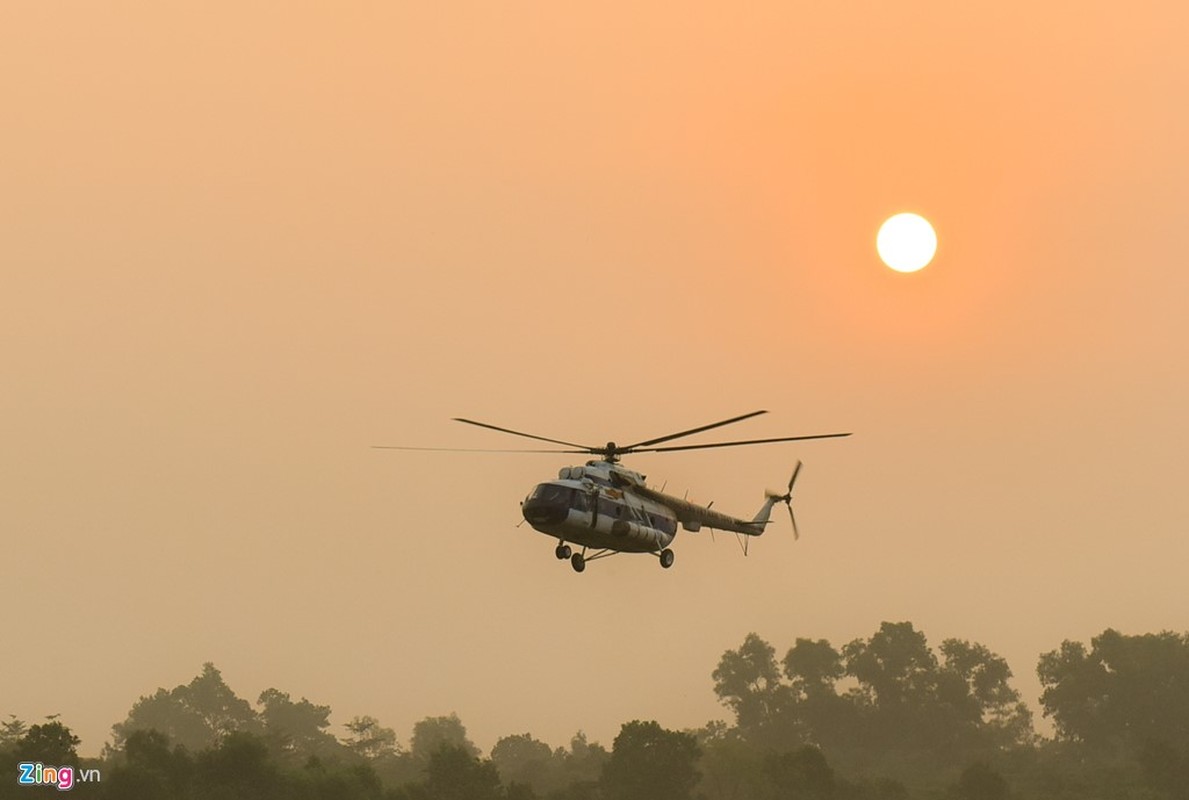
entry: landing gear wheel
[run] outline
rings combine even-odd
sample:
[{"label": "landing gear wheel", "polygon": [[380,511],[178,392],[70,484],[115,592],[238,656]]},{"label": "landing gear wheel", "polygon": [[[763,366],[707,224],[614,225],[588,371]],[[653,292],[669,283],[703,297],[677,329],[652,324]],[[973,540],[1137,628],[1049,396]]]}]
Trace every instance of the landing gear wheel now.
[{"label": "landing gear wheel", "polygon": [[584,556],[580,553],[573,553],[570,560],[574,571],[580,573],[584,571],[586,565]]},{"label": "landing gear wheel", "polygon": [[674,564],[675,556],[671,549],[666,548],[661,551],[659,555],[661,566],[666,569],[670,568]]},{"label": "landing gear wheel", "polygon": [[565,560],[571,558],[571,548],[567,545],[563,544],[559,544],[555,550],[555,555],[558,560]]}]

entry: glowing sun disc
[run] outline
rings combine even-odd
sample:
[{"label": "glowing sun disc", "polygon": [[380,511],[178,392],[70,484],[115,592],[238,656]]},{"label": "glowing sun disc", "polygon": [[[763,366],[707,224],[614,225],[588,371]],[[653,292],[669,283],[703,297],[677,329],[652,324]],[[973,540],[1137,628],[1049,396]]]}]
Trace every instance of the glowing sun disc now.
[{"label": "glowing sun disc", "polygon": [[913,213],[899,213],[887,219],[879,229],[876,242],[877,250],[882,261],[893,270],[906,273],[920,270],[932,260],[937,248],[937,236],[931,224],[921,216]]}]

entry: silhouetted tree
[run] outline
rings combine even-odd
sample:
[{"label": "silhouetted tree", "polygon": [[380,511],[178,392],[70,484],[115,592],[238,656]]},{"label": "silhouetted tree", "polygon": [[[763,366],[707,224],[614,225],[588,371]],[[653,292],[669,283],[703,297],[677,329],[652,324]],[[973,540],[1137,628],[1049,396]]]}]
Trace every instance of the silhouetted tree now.
[{"label": "silhouetted tree", "polygon": [[78,758],[77,749],[80,739],[67,727],[58,720],[31,726],[15,744],[13,751],[18,761],[39,761],[52,766],[76,764]]},{"label": "silhouetted tree", "polygon": [[606,800],[689,800],[700,778],[696,767],[699,751],[695,737],[690,734],[667,730],[654,721],[647,722],[633,721],[623,725],[614,742],[610,757],[604,768],[600,783]]},{"label": "silhouetted tree", "polygon": [[931,755],[943,762],[976,753],[1026,743],[1031,735],[1031,716],[1008,681],[1012,674],[1005,661],[984,646],[950,638],[941,644],[943,660],[939,662],[922,632],[916,631],[910,622],[884,623],[871,639],[852,641],[843,648],[846,673],[857,680],[860,688],[853,695],[861,715],[860,738],[870,749],[883,752],[908,751]]},{"label": "silhouetted tree", "polygon": [[247,701],[240,698],[225,683],[220,671],[208,661],[203,667],[203,671],[187,686],[186,699],[189,706],[198,712],[211,730],[218,736],[240,731],[259,732],[259,724],[257,717]]},{"label": "silhouetted tree", "polygon": [[789,733],[783,729],[792,696],[789,687],[782,683],[773,647],[754,633],[749,633],[738,650],[727,650],[711,675],[715,682],[714,690],[719,699],[735,712],[737,728],[756,746],[774,746],[779,738]]},{"label": "silhouetted tree", "polygon": [[1153,790],[1163,795],[1168,800],[1189,800],[1189,750],[1178,750],[1164,742],[1148,742],[1140,753],[1139,760],[1144,772],[1145,783]]},{"label": "silhouetted tree", "polygon": [[479,749],[469,740],[465,727],[457,715],[452,713],[450,716],[428,717],[415,724],[410,744],[410,752],[415,761],[422,764],[427,764],[434,753],[446,746],[462,749],[473,757],[479,756]]},{"label": "silhouetted tree", "polygon": [[789,681],[793,696],[792,712],[800,723],[800,737],[810,743],[825,747],[849,746],[853,743],[857,721],[857,712],[854,698],[837,694],[837,682],[847,674],[841,654],[824,639],[815,641],[799,637],[783,659],[784,673]]},{"label": "silhouetted tree", "polygon": [[569,749],[558,748],[555,752],[555,758],[560,760],[560,777],[558,781],[564,790],[565,796],[571,800],[593,796],[597,793],[597,786],[605,765],[610,757],[606,749],[599,743],[589,741],[584,732],[579,731],[571,738]]},{"label": "silhouetted tree", "polygon": [[340,747],[338,741],[327,731],[331,709],[327,706],[316,706],[303,697],[299,702],[293,702],[288,694],[270,687],[261,694],[258,701],[262,708],[259,715],[264,727],[264,734],[269,743],[280,756],[296,762],[302,762],[311,755],[329,755]]},{"label": "silhouetted tree", "polygon": [[497,768],[490,760],[479,760],[469,748],[447,744],[438,748],[430,757],[420,795],[415,788],[412,796],[422,796],[428,800],[502,800],[504,793]]},{"label": "silhouetted tree", "polygon": [[1059,736],[1094,747],[1138,749],[1148,742],[1162,742],[1175,749],[1189,748],[1189,635],[1167,633],[1127,636],[1110,629],[1092,639],[1089,652],[1081,642],[1064,641],[1060,649],[1041,656],[1037,670],[1045,690],[1040,697],[1046,716],[1053,716]]},{"label": "silhouetted tree", "polygon": [[381,800],[384,794],[380,779],[368,764],[355,764],[329,770],[318,757],[311,757],[300,772],[287,774],[284,781],[287,787],[285,796],[286,800],[372,800]]},{"label": "silhouetted tree", "polygon": [[126,720],[113,726],[113,748],[119,751],[132,731],[154,729],[166,734],[170,740],[196,752],[217,743],[225,735],[234,731],[257,732],[261,730],[260,722],[248,702],[236,696],[223,680],[221,673],[212,663],[205,663],[201,674],[186,685],[180,685],[171,690],[159,689],[153,695],[141,697],[132,707]]},{"label": "silhouetted tree", "polygon": [[554,751],[546,744],[534,738],[528,733],[503,737],[496,742],[491,751],[491,760],[496,766],[503,781],[507,784],[515,783],[531,786],[539,793],[559,787],[560,770],[558,762],[562,756],[555,756]]},{"label": "silhouetted tree", "polygon": [[199,753],[196,758],[194,793],[196,798],[226,799],[280,800],[287,795],[279,770],[270,757],[266,742],[261,736],[245,732],[233,732],[226,735],[218,744]]},{"label": "silhouetted tree", "polygon": [[106,796],[123,800],[178,800],[189,796],[194,772],[193,760],[185,749],[179,745],[172,748],[166,735],[154,730],[144,731],[133,731],[125,741],[122,759],[112,764],[104,773],[103,784]]},{"label": "silhouetted tree", "polygon": [[390,728],[382,727],[376,718],[369,716],[357,716],[344,725],[350,734],[344,742],[345,746],[359,756],[372,760],[393,756],[399,751],[395,732]]},{"label": "silhouetted tree", "polygon": [[836,788],[834,772],[819,749],[812,746],[805,746],[794,752],[769,755],[765,762],[765,771],[769,779],[773,798],[794,798],[798,800],[828,800],[834,797]]},{"label": "silhouetted tree", "polygon": [[546,800],[601,800],[602,796],[597,783],[585,782],[577,782],[551,792],[547,795]]},{"label": "silhouetted tree", "polygon": [[25,722],[19,719],[14,715],[10,714],[8,719],[0,724],[0,749],[8,748],[13,745],[24,736],[28,729],[28,727]]},{"label": "silhouetted tree", "polygon": [[133,732],[141,730],[154,730],[164,733],[171,740],[193,751],[198,751],[217,742],[218,734],[211,729],[201,714],[189,704],[185,687],[180,686],[171,691],[160,687],[153,695],[143,696],[133,705],[125,721],[113,726],[112,749],[120,750]]},{"label": "silhouetted tree", "polygon": [[744,739],[737,729],[729,727],[720,720],[709,723],[696,733],[700,753],[699,766],[701,777],[699,788],[700,793],[714,800],[738,800],[760,797],[765,780],[762,769],[762,753]]},{"label": "silhouetted tree", "polygon": [[[1004,660],[982,645],[952,638],[942,643],[939,656],[910,622],[883,623],[873,637],[851,641],[839,652],[828,641],[799,638],[782,660],[783,676],[777,671],[773,648],[753,633],[738,650],[726,651],[713,675],[719,699],[736,712],[736,731],[753,747],[789,753],[806,744],[818,746],[851,768],[873,769],[884,763],[900,776],[1030,743],[1032,735],[1031,713],[1010,684],[1011,672]],[[721,778],[725,746],[714,753],[716,778]],[[850,685],[844,694],[838,691],[842,680]]]},{"label": "silhouetted tree", "polygon": [[1032,713],[1021,700],[1019,692],[1009,685],[1013,673],[1005,660],[982,645],[955,639],[946,639],[940,648],[944,658],[939,681],[939,701],[954,709],[954,716],[959,723],[973,729],[970,733],[983,738],[981,743],[1001,747],[1026,744],[1033,738]]},{"label": "silhouetted tree", "polygon": [[839,800],[909,800],[910,795],[905,785],[896,780],[881,778],[873,781],[867,780],[852,783],[844,780],[839,780],[835,795]]},{"label": "silhouetted tree", "polygon": [[910,622],[896,623],[883,622],[877,633],[867,640],[854,640],[843,648],[847,673],[858,680],[869,703],[892,719],[902,716],[908,708],[925,704],[934,685],[938,661],[929,648],[924,634],[915,630]]},{"label": "silhouetted tree", "polygon": [[803,638],[798,638],[783,660],[784,671],[791,683],[791,688],[802,698],[826,695],[836,696],[835,683],[845,675],[845,668],[840,653],[825,639],[815,641]]},{"label": "silhouetted tree", "polygon": [[965,769],[954,787],[950,790],[950,796],[956,800],[1005,800],[1009,795],[1009,789],[1006,780],[996,771],[984,763],[976,762]]}]

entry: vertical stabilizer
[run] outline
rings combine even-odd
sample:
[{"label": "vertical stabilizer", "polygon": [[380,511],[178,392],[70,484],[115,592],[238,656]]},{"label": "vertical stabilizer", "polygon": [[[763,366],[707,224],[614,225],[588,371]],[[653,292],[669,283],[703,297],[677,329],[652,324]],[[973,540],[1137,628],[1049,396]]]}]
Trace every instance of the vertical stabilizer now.
[{"label": "vertical stabilizer", "polygon": [[802,462],[798,461],[791,476],[786,493],[782,495],[769,491],[765,492],[766,498],[764,504],[751,522],[759,527],[761,532],[769,522],[772,509],[777,502],[784,502],[788,509],[795,539],[799,539],[799,532],[791,504],[793,488],[802,466]]}]

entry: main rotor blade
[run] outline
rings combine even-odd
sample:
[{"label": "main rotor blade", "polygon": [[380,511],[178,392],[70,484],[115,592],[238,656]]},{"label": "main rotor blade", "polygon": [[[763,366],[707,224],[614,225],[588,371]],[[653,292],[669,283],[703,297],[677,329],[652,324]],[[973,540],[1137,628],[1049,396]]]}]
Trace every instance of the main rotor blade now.
[{"label": "main rotor blade", "polygon": [[537,453],[564,454],[568,453],[587,454],[589,450],[571,450],[554,449],[550,450],[522,449],[492,449],[425,447],[401,446],[371,445],[372,449],[387,449],[411,451],[462,452],[479,453]]},{"label": "main rotor blade", "polygon": [[472,425],[531,439],[553,443],[575,448],[581,448],[581,452],[591,452],[597,449],[589,446],[530,434],[496,426],[489,424],[463,418],[452,418],[456,421]]},{"label": "main rotor blade", "polygon": [[764,439],[735,441],[705,444],[683,445],[654,448],[621,448],[619,453],[644,452],[665,452],[728,447],[781,442],[847,437],[852,433],[846,433],[839,433],[812,435],[784,437]]},{"label": "main rotor blade", "polygon": [[747,414],[684,431],[618,448],[621,453],[638,448],[658,444],[662,442],[669,441],[737,422],[756,416],[767,413],[767,410],[759,410]]}]

